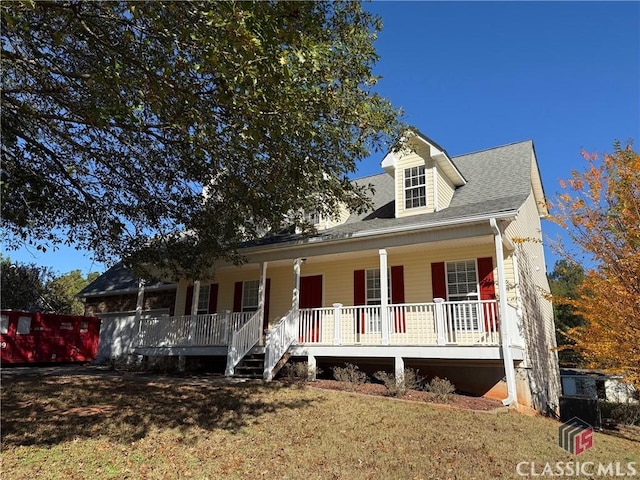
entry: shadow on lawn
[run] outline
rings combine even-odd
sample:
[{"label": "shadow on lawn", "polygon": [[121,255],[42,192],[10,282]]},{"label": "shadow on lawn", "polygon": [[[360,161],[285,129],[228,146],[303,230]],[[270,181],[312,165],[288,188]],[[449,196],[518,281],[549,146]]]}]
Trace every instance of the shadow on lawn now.
[{"label": "shadow on lawn", "polygon": [[2,446],[33,445],[51,445],[70,440],[108,436],[113,440],[125,443],[141,439],[154,429],[176,429],[184,431],[194,427],[210,430],[221,429],[234,432],[245,426],[258,422],[262,415],[285,409],[304,408],[313,404],[314,400],[297,398],[293,399],[286,395],[273,395],[278,391],[287,388],[274,383],[264,384],[258,382],[230,385],[224,385],[207,382],[193,382],[183,379],[100,375],[96,376],[43,376],[3,379],[1,420],[2,426]]}]

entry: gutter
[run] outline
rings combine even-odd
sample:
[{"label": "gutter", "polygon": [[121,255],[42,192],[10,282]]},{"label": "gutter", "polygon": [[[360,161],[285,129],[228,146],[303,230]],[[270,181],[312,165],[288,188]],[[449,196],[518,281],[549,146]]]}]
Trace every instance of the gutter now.
[{"label": "gutter", "polygon": [[332,238],[311,237],[305,241],[295,241],[278,243],[266,246],[253,246],[241,248],[240,252],[244,254],[254,254],[262,252],[267,252],[274,249],[283,250],[309,247],[330,242],[348,241],[365,237],[370,237],[387,234],[391,235],[419,230],[456,226],[462,224],[481,223],[493,219],[512,219],[516,217],[518,212],[517,210],[507,211],[507,212],[470,216],[433,222],[426,224],[413,224],[409,225],[384,227],[375,229],[365,230],[348,235]]},{"label": "gutter", "polygon": [[[134,293],[138,293],[139,289],[138,287],[133,287],[131,288],[105,291],[81,293],[75,296],[79,298],[94,297],[109,296],[118,295],[122,295]],[[155,291],[159,291],[177,289],[177,283],[173,283],[171,284],[155,286],[145,286],[145,292]]]},{"label": "gutter", "polygon": [[496,218],[490,218],[489,223],[494,232],[495,253],[496,253],[498,275],[499,299],[498,305],[500,321],[501,342],[507,387],[508,396],[501,402],[506,406],[517,403],[516,382],[514,365],[510,347],[509,325],[507,319],[507,298],[505,273],[503,253],[502,235],[497,224]]}]

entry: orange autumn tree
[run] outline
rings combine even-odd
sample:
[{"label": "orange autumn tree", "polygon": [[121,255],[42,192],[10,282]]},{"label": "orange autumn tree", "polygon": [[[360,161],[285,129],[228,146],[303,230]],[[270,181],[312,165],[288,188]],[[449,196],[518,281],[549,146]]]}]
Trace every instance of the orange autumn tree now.
[{"label": "orange autumn tree", "polygon": [[[576,298],[561,300],[573,306],[577,314],[585,319],[585,325],[573,328],[566,333],[575,343],[575,349],[583,355],[589,366],[625,376],[626,380],[640,387],[640,157],[629,144],[624,147],[615,142],[614,153],[601,156],[582,152],[588,166],[584,172],[573,171],[570,179],[560,184],[564,190],[553,206],[555,222],[566,229],[570,238],[589,259],[593,267],[587,268]],[[575,261],[570,253],[564,253]]]}]

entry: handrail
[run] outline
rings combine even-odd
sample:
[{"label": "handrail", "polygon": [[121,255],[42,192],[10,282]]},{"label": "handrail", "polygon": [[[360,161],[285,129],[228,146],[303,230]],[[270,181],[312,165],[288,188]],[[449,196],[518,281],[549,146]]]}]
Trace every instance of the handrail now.
[{"label": "handrail", "polygon": [[246,323],[236,330],[233,331],[231,341],[229,345],[225,375],[233,377],[235,368],[242,359],[256,344],[259,340],[262,321],[262,313],[259,309]]},{"label": "handrail", "polygon": [[265,343],[265,358],[263,379],[268,381],[272,379],[274,369],[285,354],[291,345],[295,343],[297,334],[297,309],[292,308],[273,328],[268,331]]}]

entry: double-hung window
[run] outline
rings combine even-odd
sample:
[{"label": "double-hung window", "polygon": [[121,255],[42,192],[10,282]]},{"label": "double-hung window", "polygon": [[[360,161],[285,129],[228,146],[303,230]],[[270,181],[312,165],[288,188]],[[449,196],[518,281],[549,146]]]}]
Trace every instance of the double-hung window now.
[{"label": "double-hung window", "polygon": [[404,169],[404,182],[405,208],[408,209],[417,208],[426,206],[426,191],[425,168],[424,164],[418,166]]},{"label": "double-hung window", "polygon": [[[210,285],[201,285],[199,289],[199,296],[198,301],[197,314],[205,314],[209,313],[209,305]],[[215,313],[214,311],[210,313]]]},{"label": "double-hung window", "polygon": [[259,280],[255,280],[253,281],[247,281],[243,282],[242,307],[242,312],[254,312],[258,310],[259,301],[258,297],[259,287]]},{"label": "double-hung window", "polygon": [[[381,284],[380,269],[368,269],[366,272],[366,305],[381,305],[381,298],[382,294],[381,289]],[[367,315],[367,332],[381,332],[381,319],[379,310],[372,312]],[[391,282],[388,282],[387,287],[387,292],[388,303],[391,303]]]},{"label": "double-hung window", "polygon": [[476,260],[465,260],[461,261],[446,262],[447,286],[447,298],[449,302],[465,302],[455,304],[448,306],[452,315],[455,328],[463,330],[477,330],[481,328],[479,320],[479,295],[478,280]]}]

